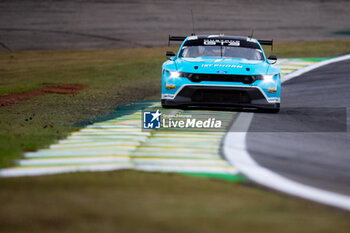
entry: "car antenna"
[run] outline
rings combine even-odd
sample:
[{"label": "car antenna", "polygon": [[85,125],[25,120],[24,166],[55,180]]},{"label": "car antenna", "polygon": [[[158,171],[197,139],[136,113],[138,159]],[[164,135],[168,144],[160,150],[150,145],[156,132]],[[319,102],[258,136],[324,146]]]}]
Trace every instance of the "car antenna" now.
[{"label": "car antenna", "polygon": [[195,35],[195,31],[194,20],[193,11],[191,8],[192,25],[193,29],[192,27],[193,30],[192,35]]},{"label": "car antenna", "polygon": [[252,39],[254,33],[254,29],[252,29],[251,33],[252,34],[248,37]]}]

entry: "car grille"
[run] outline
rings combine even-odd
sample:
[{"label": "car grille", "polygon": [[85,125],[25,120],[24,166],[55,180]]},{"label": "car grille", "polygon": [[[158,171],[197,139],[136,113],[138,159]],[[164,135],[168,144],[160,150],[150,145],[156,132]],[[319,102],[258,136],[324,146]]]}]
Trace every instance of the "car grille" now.
[{"label": "car grille", "polygon": [[195,82],[208,81],[227,82],[240,82],[246,84],[251,84],[255,82],[256,80],[260,80],[263,78],[259,75],[237,75],[217,74],[206,74],[186,73],[181,73],[181,76],[184,77],[188,78],[190,81]]},{"label": "car grille", "polygon": [[230,103],[237,103],[242,104],[251,102],[251,100],[247,92],[245,91],[220,90],[211,90],[199,89],[194,92],[191,98],[193,102],[201,102]]}]

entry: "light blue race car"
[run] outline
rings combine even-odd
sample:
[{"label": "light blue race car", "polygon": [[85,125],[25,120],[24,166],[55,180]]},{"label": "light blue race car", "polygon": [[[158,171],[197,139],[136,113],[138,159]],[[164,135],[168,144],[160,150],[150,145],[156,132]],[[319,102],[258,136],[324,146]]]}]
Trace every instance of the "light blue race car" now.
[{"label": "light blue race car", "polygon": [[257,40],[250,37],[227,36],[221,35],[194,35],[187,37],[183,37],[169,36],[169,41],[183,41],[178,53],[167,51],[168,61],[164,62],[162,68],[162,90],[161,103],[164,108],[178,108],[195,106],[252,108],[262,110],[268,112],[278,112],[280,108],[281,73],[280,69],[272,65],[277,61],[277,57],[272,55],[268,59],[266,58],[261,45],[268,45],[272,46],[273,41],[265,40]]}]

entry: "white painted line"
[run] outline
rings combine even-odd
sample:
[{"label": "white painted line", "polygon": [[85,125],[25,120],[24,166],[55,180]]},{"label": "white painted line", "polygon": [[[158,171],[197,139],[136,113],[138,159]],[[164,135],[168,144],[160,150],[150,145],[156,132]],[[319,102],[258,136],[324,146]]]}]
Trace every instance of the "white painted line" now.
[{"label": "white painted line", "polygon": [[[268,187],[277,190],[300,197],[308,199],[343,209],[350,210],[350,198],[347,196],[328,191],[323,190],[299,183],[284,177],[259,165],[259,164],[255,162],[249,154],[246,147],[246,132],[228,132],[224,139],[224,143],[223,152],[228,161],[237,168],[237,170],[241,172],[250,179],[257,183]],[[235,124],[232,126],[239,125],[241,129],[236,129],[232,128],[230,131],[242,129],[244,124],[248,129],[254,113],[241,113],[236,120]]]},{"label": "white painted line", "polygon": [[[230,131],[226,135],[223,142],[223,152],[228,161],[247,177],[257,183],[268,187],[277,190],[293,195],[328,205],[336,207],[350,211],[350,197],[348,196],[310,186],[291,180],[261,166],[255,161],[253,159],[248,152],[246,146],[246,135],[253,117],[253,113],[240,113],[236,119],[235,123],[231,127]],[[345,60],[350,59],[350,54],[347,55],[321,62],[299,70],[285,77],[284,81],[289,80],[300,75],[325,65]]]},{"label": "white painted line", "polygon": [[306,67],[298,70],[288,75],[283,77],[283,82],[284,82],[291,79],[301,75],[305,73],[318,68],[329,64],[334,63],[345,60],[350,59],[350,54],[348,54],[346,55],[331,59],[316,63]]}]

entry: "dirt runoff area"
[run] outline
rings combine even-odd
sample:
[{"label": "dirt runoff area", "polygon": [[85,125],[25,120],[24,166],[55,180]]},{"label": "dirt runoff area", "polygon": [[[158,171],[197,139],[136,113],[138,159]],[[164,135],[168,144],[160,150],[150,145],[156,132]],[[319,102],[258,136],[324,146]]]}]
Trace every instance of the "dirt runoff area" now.
[{"label": "dirt runoff area", "polygon": [[12,105],[17,103],[20,101],[32,98],[37,96],[49,94],[69,94],[74,95],[79,91],[87,87],[87,85],[83,84],[64,84],[60,85],[45,85],[44,87],[34,90],[23,92],[11,93],[6,95],[0,96],[0,108],[3,107]]}]

